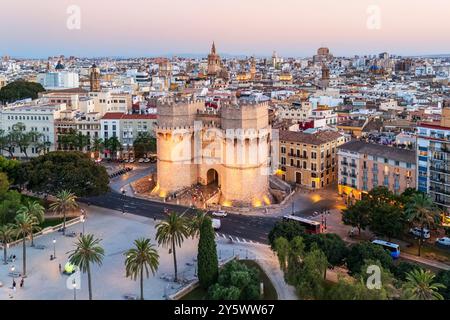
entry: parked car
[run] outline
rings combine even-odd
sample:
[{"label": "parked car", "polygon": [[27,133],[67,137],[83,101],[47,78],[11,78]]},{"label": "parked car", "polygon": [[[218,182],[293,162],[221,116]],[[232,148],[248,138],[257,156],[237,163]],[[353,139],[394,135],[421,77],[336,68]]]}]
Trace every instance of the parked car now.
[{"label": "parked car", "polygon": [[[422,231],[422,229],[418,227],[414,227],[416,228],[411,228],[409,232],[413,235],[417,237],[421,237]],[[424,228],[423,231],[423,238],[425,239],[429,239],[430,237],[430,231],[428,229]]]},{"label": "parked car", "polygon": [[124,163],[128,163],[129,161],[129,159],[124,159]]},{"label": "parked car", "polygon": [[218,210],[220,211],[215,211],[211,212],[211,215],[215,217],[225,217],[227,216],[227,212],[222,210]]},{"label": "parked car", "polygon": [[130,158],[129,161],[129,163],[134,163],[135,161],[135,159],[134,158]]},{"label": "parked car", "polygon": [[138,161],[138,163],[144,163],[144,159],[142,158],[141,157]]},{"label": "parked car", "polygon": [[150,159],[148,158],[144,158],[144,163],[149,163],[150,161]]},{"label": "parked car", "polygon": [[219,230],[221,226],[221,222],[220,219],[212,219],[212,225],[214,230]]},{"label": "parked car", "polygon": [[436,244],[439,245],[450,247],[450,237],[444,237],[436,239]]}]

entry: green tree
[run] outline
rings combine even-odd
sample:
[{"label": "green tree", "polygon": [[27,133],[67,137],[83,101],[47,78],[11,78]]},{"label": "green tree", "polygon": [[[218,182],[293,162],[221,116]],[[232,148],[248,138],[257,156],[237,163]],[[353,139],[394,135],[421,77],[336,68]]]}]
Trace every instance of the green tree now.
[{"label": "green tree", "polygon": [[372,211],[370,215],[370,230],[376,234],[379,235],[388,237],[389,241],[394,237],[398,237],[404,233],[406,225],[406,223],[403,210],[397,206],[385,203],[384,203],[372,208]]},{"label": "green tree", "polygon": [[[45,219],[45,208],[37,201],[27,201],[26,204],[20,207],[17,212],[19,214],[28,214],[35,217],[40,225],[43,223]],[[34,247],[34,240],[33,231],[31,234],[31,246]]]},{"label": "green tree", "polygon": [[315,243],[321,251],[325,254],[329,263],[331,267],[340,266],[344,264],[348,253],[348,249],[346,244],[337,234],[328,233],[324,234],[318,234],[306,236],[305,239],[307,250]]},{"label": "green tree", "polygon": [[393,273],[396,278],[401,281],[405,281],[406,279],[407,274],[414,270],[420,269],[424,269],[420,266],[406,261],[400,261],[393,269]]},{"label": "green tree", "polygon": [[17,182],[18,174],[20,174],[19,170],[21,166],[21,165],[20,161],[7,159],[1,156],[0,157],[0,172],[2,172],[6,174],[9,182],[13,184]]},{"label": "green tree", "polygon": [[22,205],[22,198],[21,194],[14,190],[11,190],[0,196],[0,225],[3,224],[14,223],[15,217],[17,213],[18,208]]},{"label": "green tree", "polygon": [[61,190],[56,196],[56,201],[51,204],[50,205],[50,210],[58,214],[63,214],[63,235],[65,235],[66,223],[66,216],[67,212],[75,209],[79,206],[78,205],[76,201],[77,197],[71,192],[67,190]]},{"label": "green tree", "polygon": [[8,243],[12,241],[14,238],[16,231],[14,225],[10,224],[3,224],[5,225],[0,225],[0,242],[2,243],[4,256],[4,264],[6,265],[8,264],[7,259],[7,249]]},{"label": "green tree", "polygon": [[369,204],[367,200],[362,200],[356,202],[350,206],[342,212],[342,220],[344,224],[354,227],[358,228],[359,235],[361,234],[361,230],[365,230],[370,222],[370,208]]},{"label": "green tree", "polygon": [[36,192],[43,192],[53,194],[65,189],[70,190],[76,195],[81,197],[94,196],[106,193],[109,189],[109,178],[107,173],[105,167],[97,164],[87,155],[77,151],[65,152],[57,151],[59,152],[51,152],[32,159],[25,167],[24,175],[28,178],[28,188]]},{"label": "green tree", "polygon": [[196,214],[194,218],[190,220],[189,225],[189,232],[193,239],[200,236],[200,231],[204,221],[207,216],[206,217],[206,213],[200,210],[196,210]]},{"label": "green tree", "polygon": [[450,270],[444,270],[446,271],[441,271],[437,274],[436,278],[436,282],[443,284],[446,287],[444,288],[439,288],[439,291],[444,298],[444,299],[449,300],[450,300]]},{"label": "green tree", "polygon": [[125,254],[126,258],[125,262],[126,272],[126,277],[130,277],[135,281],[139,275],[140,281],[140,299],[144,300],[143,286],[144,276],[144,271],[147,278],[149,277],[149,272],[150,270],[154,276],[159,266],[159,254],[151,243],[149,239],[140,238],[134,241],[134,248],[129,249]]},{"label": "green tree", "polygon": [[105,143],[105,150],[106,148],[109,152],[112,159],[116,159],[117,153],[118,151],[122,150],[122,145],[117,137],[114,136],[110,138],[105,140],[104,145]]},{"label": "green tree", "polygon": [[18,80],[8,84],[0,89],[0,100],[3,104],[6,103],[10,103],[19,100],[28,99],[26,98],[37,99],[38,97],[38,93],[46,91],[41,84],[34,82],[29,82],[22,80]]},{"label": "green tree", "polygon": [[148,132],[142,132],[144,133],[139,133],[138,136],[133,143],[133,151],[134,149],[135,156],[139,158],[144,156],[151,152],[153,153],[156,152],[156,139]]},{"label": "green tree", "polygon": [[381,263],[382,267],[389,271],[392,267],[392,259],[390,255],[386,250],[379,246],[368,242],[361,242],[351,246],[346,259],[347,268],[351,274],[359,274],[361,271],[361,269],[367,259],[368,260],[378,261]]},{"label": "green tree", "polygon": [[423,240],[423,230],[426,228],[431,228],[438,224],[440,217],[440,213],[438,209],[433,202],[430,197],[425,194],[416,194],[411,197],[405,208],[406,218],[412,225],[421,229],[422,233],[421,237],[419,237],[418,246],[418,256],[422,255],[421,254],[421,248]]},{"label": "green tree", "polygon": [[320,299],[324,297],[325,290],[324,286],[328,262],[324,253],[314,244],[311,249],[305,256],[301,272],[298,278],[298,281],[296,287],[298,293],[301,298],[306,299]]},{"label": "green tree", "polygon": [[178,281],[177,267],[176,252],[176,246],[181,247],[183,242],[190,234],[188,222],[184,216],[180,215],[175,212],[168,213],[167,220],[161,222],[157,224],[156,229],[157,227],[156,239],[159,245],[162,245],[166,247],[170,246],[173,255],[174,269],[175,272],[174,281]]},{"label": "green tree", "polygon": [[2,196],[6,194],[8,192],[10,185],[7,174],[3,172],[0,172],[0,196]]},{"label": "green tree", "polygon": [[234,260],[225,265],[219,273],[218,282],[209,288],[208,293],[209,298],[213,300],[256,300],[260,299],[259,282],[259,271],[253,267],[248,267],[244,264]]},{"label": "green tree", "polygon": [[305,254],[305,245],[302,237],[297,236],[292,239],[289,244],[288,258],[287,267],[287,273],[285,273],[285,277],[287,282],[295,286],[299,282],[299,277],[302,271],[302,267],[303,261]]},{"label": "green tree", "polygon": [[444,300],[443,296],[439,292],[440,289],[445,289],[444,285],[440,283],[434,282],[435,276],[432,272],[421,269],[417,269],[410,272],[406,275],[406,281],[403,286],[403,290],[404,298],[410,300]]},{"label": "green tree", "polygon": [[279,238],[275,239],[275,245],[274,243],[275,250],[274,250],[277,254],[281,270],[282,270],[285,274],[287,270],[288,260],[287,262],[289,251],[289,243],[286,239],[282,237],[277,237]]},{"label": "green tree", "polygon": [[101,239],[94,239],[94,236],[91,234],[86,234],[79,237],[75,245],[75,249],[69,252],[69,262],[74,265],[78,266],[83,273],[87,273],[88,279],[89,300],[92,300],[92,293],[91,270],[91,264],[97,264],[101,267],[104,256],[104,249],[100,245]]},{"label": "green tree", "polygon": [[92,143],[91,151],[95,153],[95,157],[98,158],[100,154],[101,153],[103,152],[105,147],[103,139],[99,138],[95,138]]},{"label": "green tree", "polygon": [[28,213],[19,213],[15,219],[16,225],[17,235],[22,238],[23,252],[23,270],[22,274],[24,278],[26,275],[26,238],[32,234],[34,230],[40,230],[39,223],[36,217],[31,215]]},{"label": "green tree", "polygon": [[217,250],[215,240],[215,234],[212,226],[212,222],[209,217],[205,217],[202,222],[200,233],[200,237],[198,245],[198,253],[197,257],[198,269],[198,276],[199,282],[202,287],[206,289],[216,282],[218,275],[218,263]]},{"label": "green tree", "polygon": [[290,241],[295,237],[304,235],[305,229],[301,225],[294,221],[288,220],[290,221],[283,220],[279,220],[281,221],[277,221],[272,229],[269,233],[268,237],[272,250],[276,249],[275,248],[275,240],[280,237],[282,237],[289,241]]}]

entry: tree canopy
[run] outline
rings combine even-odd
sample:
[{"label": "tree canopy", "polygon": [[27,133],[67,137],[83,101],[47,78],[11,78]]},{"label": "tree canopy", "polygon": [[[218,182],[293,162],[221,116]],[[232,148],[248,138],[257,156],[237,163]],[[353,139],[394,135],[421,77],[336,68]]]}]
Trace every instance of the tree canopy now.
[{"label": "tree canopy", "polygon": [[28,188],[37,192],[45,192],[55,194],[61,190],[70,190],[77,196],[92,196],[102,194],[109,190],[108,184],[109,180],[105,167],[96,164],[86,155],[80,152],[52,152],[33,159],[27,164],[26,168],[28,180]]},{"label": "tree canopy", "polygon": [[12,102],[28,98],[34,99],[38,99],[38,93],[46,91],[41,84],[33,82],[28,82],[23,80],[19,80],[10,83],[0,89],[0,100],[3,104]]}]

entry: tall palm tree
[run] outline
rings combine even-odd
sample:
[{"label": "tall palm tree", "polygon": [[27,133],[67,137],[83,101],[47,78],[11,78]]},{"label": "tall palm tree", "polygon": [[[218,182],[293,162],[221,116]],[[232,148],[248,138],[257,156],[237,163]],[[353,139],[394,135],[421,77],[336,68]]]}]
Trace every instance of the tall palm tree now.
[{"label": "tall palm tree", "polygon": [[190,236],[190,232],[188,223],[186,219],[183,215],[178,215],[175,211],[168,214],[167,220],[161,222],[157,224],[156,229],[157,227],[156,239],[159,245],[162,245],[166,247],[171,246],[172,251],[173,255],[175,276],[174,278],[175,282],[178,281],[177,272],[176,246],[180,247],[184,240],[186,238]]},{"label": "tall palm tree", "polygon": [[74,265],[78,266],[82,272],[88,274],[88,280],[89,300],[92,300],[91,268],[91,263],[97,264],[101,267],[104,255],[104,250],[99,244],[101,240],[99,239],[94,239],[94,236],[92,234],[82,235],[82,236],[78,238],[75,249],[69,252],[69,262]]},{"label": "tall palm tree", "polygon": [[119,140],[116,136],[114,136],[106,140],[105,141],[105,149],[106,147],[109,151],[112,159],[115,159],[117,154],[117,151],[119,151],[122,149],[122,145]]},{"label": "tall palm tree", "polygon": [[[19,208],[17,212],[18,214],[23,213],[27,213],[31,215],[36,217],[40,225],[44,222],[45,216],[44,218],[45,212],[45,208],[37,201],[28,201],[27,203]],[[34,246],[34,242],[33,231],[31,234],[31,246],[33,247]]]},{"label": "tall palm tree", "polygon": [[0,225],[0,240],[3,246],[4,256],[4,263],[6,266],[7,262],[7,249],[8,243],[12,241],[14,238],[16,231],[14,227],[14,225],[10,224]]},{"label": "tall palm tree", "polygon": [[204,220],[206,216],[206,213],[200,210],[198,210],[196,211],[196,215],[189,223],[189,231],[192,238],[198,237],[200,233],[200,229]]},{"label": "tall palm tree", "polygon": [[143,288],[144,274],[144,270],[147,278],[149,277],[149,269],[154,276],[159,266],[159,255],[157,251],[151,243],[149,239],[140,238],[134,241],[135,247],[128,250],[125,254],[126,258],[125,262],[126,270],[126,277],[130,277],[135,281],[139,275],[140,279],[140,299],[144,300]]},{"label": "tall palm tree", "polygon": [[67,190],[63,190],[59,192],[56,194],[57,200],[53,203],[50,206],[50,210],[51,210],[56,213],[62,213],[63,215],[63,235],[65,235],[66,223],[66,212],[70,210],[73,210],[78,207],[78,205],[76,201],[77,197],[74,194]]},{"label": "tall palm tree", "polygon": [[406,281],[403,287],[403,292],[406,299],[415,300],[444,300],[443,296],[437,291],[440,289],[445,289],[446,287],[442,284],[433,282],[435,276],[432,272],[421,269],[415,269],[406,274]]},{"label": "tall palm tree", "polygon": [[26,238],[35,230],[40,230],[39,223],[36,217],[28,213],[24,212],[18,214],[15,218],[16,225],[17,231],[17,236],[22,237],[23,251],[23,273],[22,273],[25,278],[26,274]]},{"label": "tall palm tree", "polygon": [[423,193],[413,195],[408,203],[406,203],[405,210],[406,218],[412,225],[421,228],[421,236],[418,243],[418,255],[421,256],[421,248],[423,240],[423,232],[424,228],[430,228],[437,224],[440,218],[439,209],[435,205],[429,196]]}]

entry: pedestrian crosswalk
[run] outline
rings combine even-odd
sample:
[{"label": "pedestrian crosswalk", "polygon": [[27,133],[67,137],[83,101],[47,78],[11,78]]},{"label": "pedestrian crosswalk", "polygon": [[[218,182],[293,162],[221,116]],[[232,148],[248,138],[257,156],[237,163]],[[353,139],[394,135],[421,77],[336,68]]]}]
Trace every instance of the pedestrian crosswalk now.
[{"label": "pedestrian crosswalk", "polygon": [[222,233],[216,233],[216,238],[219,239],[224,239],[231,240],[236,243],[252,244],[256,244],[257,242],[240,237],[227,235]]}]

